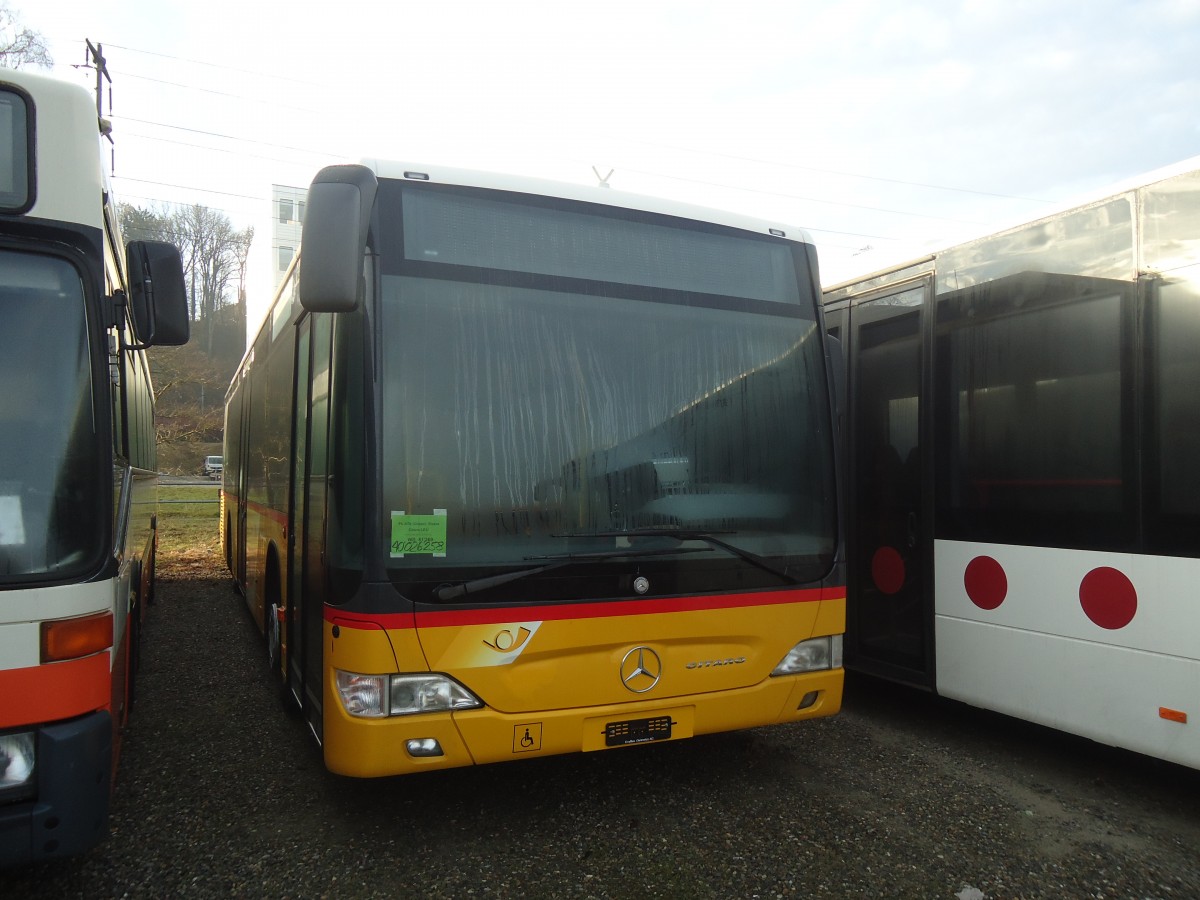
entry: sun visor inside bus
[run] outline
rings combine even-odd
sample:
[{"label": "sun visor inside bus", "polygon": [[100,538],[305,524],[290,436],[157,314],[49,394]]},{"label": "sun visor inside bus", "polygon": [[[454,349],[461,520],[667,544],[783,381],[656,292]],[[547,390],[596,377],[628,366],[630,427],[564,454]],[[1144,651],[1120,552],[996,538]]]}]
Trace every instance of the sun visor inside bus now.
[{"label": "sun visor inside bus", "polygon": [[357,308],[367,225],[377,185],[374,173],[361,165],[327,167],[319,172],[309,189],[301,246],[299,291],[301,304],[312,312],[342,312]]},{"label": "sun visor inside bus", "polygon": [[155,241],[132,241],[127,248],[127,267],[131,308],[138,339],[145,345],[176,346],[186,344],[190,335],[190,328],[182,263],[178,249],[170,243]]}]

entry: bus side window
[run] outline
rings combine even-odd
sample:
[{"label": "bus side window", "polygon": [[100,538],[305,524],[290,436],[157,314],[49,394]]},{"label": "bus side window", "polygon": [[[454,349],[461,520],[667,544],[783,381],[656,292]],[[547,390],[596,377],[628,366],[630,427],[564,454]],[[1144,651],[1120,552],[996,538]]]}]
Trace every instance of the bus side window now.
[{"label": "bus side window", "polygon": [[1200,266],[1192,266],[1152,287],[1150,329],[1150,390],[1146,411],[1150,426],[1148,461],[1149,472],[1147,549],[1152,552],[1192,554],[1200,537],[1200,429],[1200,359],[1195,352],[1200,340],[1200,290],[1195,279],[1200,278]]}]

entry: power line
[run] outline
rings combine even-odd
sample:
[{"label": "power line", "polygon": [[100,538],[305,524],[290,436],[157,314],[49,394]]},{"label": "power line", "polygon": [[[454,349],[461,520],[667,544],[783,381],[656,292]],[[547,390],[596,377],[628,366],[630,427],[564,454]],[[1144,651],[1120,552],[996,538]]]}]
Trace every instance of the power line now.
[{"label": "power line", "polygon": [[275,109],[290,110],[307,114],[312,114],[312,108],[283,103],[278,101],[204,87],[161,79],[119,70],[115,73],[121,77],[144,81],[171,87],[200,92],[233,99],[270,106]]},{"label": "power line", "polygon": [[186,62],[199,65],[267,78],[271,78],[307,87],[327,87],[319,83],[302,80],[290,76],[216,63],[209,61],[171,55],[158,52],[118,45],[111,43],[107,45],[110,49],[118,49],[134,53],[180,62]]},{"label": "power line", "polygon": [[177,140],[138,133],[126,133],[121,136],[143,140],[154,141],[163,143],[238,156],[244,158],[248,158],[293,165],[298,165],[295,161],[276,156],[269,156],[249,153],[244,151],[227,148],[215,147],[209,145]]},{"label": "power line", "polygon": [[[758,158],[749,156],[684,147],[634,139],[633,141],[649,147],[700,154],[721,158],[817,173],[940,191],[1051,205],[1054,201],[960,187],[905,180]],[[327,85],[272,73],[189,58],[175,56],[109,43],[110,48],[177,61],[187,62],[244,74],[290,82],[297,85],[313,88],[326,88]],[[270,102],[217,91],[209,92],[242,99],[252,99],[256,102]],[[701,182],[715,186],[721,186],[717,182]],[[130,76],[155,81],[145,76]],[[187,85],[173,85],[185,88],[192,87]],[[197,90],[208,90],[203,88],[193,88]],[[872,207],[860,207],[868,210]],[[966,224],[982,224],[970,222]]]},{"label": "power line", "polygon": [[834,175],[878,182],[958,193],[1045,204],[1051,204],[1055,201],[963,188],[897,179],[822,168],[721,152],[662,144],[636,139],[631,142],[667,150],[687,152],[715,157],[812,172],[827,175]]},{"label": "power line", "polygon": [[[818,204],[909,217],[973,225],[988,224],[975,221],[801,195],[772,189],[758,188],[635,168],[624,170],[647,176],[704,185],[710,187],[760,194]],[[951,192],[1043,203],[1047,201],[989,192],[887,178],[760,159],[748,156],[639,141],[648,146],[778,167]],[[237,135],[143,119],[131,116],[113,116],[116,120],[183,132],[308,155],[328,160],[347,158],[347,154],[330,152],[242,137]],[[262,72],[110,44],[109,47],[166,59],[194,63],[241,73],[312,85],[308,82]],[[200,91],[227,98],[264,103],[270,102],[258,98],[124,72],[123,75],[181,89]],[[120,176],[132,181],[209,194],[264,201],[268,198],[208,188]],[[146,135],[135,134],[131,136],[228,154],[239,154],[237,150],[208,146]],[[903,239],[880,235],[822,229],[806,225],[808,231],[891,241]],[[242,154],[250,157],[288,164],[294,161],[271,157]]]},{"label": "power line", "polygon": [[942,216],[923,214],[847,202],[827,200],[784,192],[772,189],[759,188],[715,182],[702,179],[648,171],[634,168],[627,168],[623,170],[649,176],[705,185],[711,187],[726,188],[751,193],[764,194],[775,197],[782,197],[814,203],[913,217],[946,221],[958,224],[980,225],[985,227],[988,223],[965,220]]},{"label": "power line", "polygon": [[282,149],[329,158],[346,158],[347,154],[342,154],[285,145],[211,131],[132,117],[113,115],[113,119],[182,131],[252,144]]},{"label": "power line", "polygon": [[114,179],[179,189],[188,190],[219,195],[258,201],[270,202],[270,197],[263,195],[250,195],[206,188],[190,185],[184,185],[138,178],[129,176],[113,175]]}]

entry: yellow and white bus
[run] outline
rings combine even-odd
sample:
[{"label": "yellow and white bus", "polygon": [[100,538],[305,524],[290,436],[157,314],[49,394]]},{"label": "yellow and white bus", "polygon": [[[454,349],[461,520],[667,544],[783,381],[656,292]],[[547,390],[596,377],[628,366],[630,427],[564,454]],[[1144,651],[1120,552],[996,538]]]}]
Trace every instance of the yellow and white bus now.
[{"label": "yellow and white bus", "polygon": [[85,88],[43,76],[0,69],[0,864],[19,864],[80,852],[104,837],[122,726],[129,712],[142,609],[153,591],[156,491],[153,397],[144,350],[150,343],[177,344],[187,340],[188,324],[179,253],[166,243],[134,242],[125,254],[102,165],[100,121],[92,98]]},{"label": "yellow and white bus", "polygon": [[833,381],[822,325],[816,255],[809,238],[790,227],[602,189],[374,160],[321,170],[309,190],[301,250],[229,389],[226,410],[222,527],[226,558],[292,702],[300,706],[334,773],[379,776],[687,738],[693,735],[832,715],[841,707],[844,586],[836,486]]}]

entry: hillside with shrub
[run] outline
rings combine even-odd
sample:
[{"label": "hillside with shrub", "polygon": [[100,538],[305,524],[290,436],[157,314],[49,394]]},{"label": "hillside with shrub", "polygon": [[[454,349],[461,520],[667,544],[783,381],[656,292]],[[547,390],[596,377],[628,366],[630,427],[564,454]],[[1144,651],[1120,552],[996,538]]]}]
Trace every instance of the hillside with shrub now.
[{"label": "hillside with shrub", "polygon": [[245,281],[246,259],[253,236],[253,228],[237,231],[223,213],[198,205],[166,211],[121,204],[120,211],[125,240],[143,239],[169,241],[181,249],[189,301],[192,340],[182,347],[153,347],[148,351],[155,394],[159,470],[171,474],[199,474],[204,456],[221,453],[224,395],[244,351],[246,322]]}]

